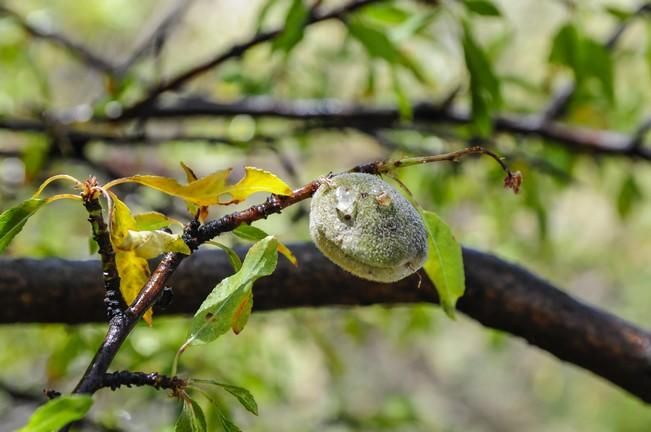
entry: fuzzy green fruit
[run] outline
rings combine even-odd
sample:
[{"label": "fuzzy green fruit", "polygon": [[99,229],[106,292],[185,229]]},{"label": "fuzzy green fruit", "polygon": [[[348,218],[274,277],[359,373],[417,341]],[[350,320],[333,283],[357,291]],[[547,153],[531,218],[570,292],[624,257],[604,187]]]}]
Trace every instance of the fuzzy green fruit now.
[{"label": "fuzzy green fruit", "polygon": [[380,282],[393,282],[401,279],[420,269],[427,258],[427,233],[422,218],[413,205],[394,188],[376,176],[362,173],[345,173],[324,181],[313,196],[311,206],[309,227],[312,238],[323,254],[342,268],[359,277]]}]

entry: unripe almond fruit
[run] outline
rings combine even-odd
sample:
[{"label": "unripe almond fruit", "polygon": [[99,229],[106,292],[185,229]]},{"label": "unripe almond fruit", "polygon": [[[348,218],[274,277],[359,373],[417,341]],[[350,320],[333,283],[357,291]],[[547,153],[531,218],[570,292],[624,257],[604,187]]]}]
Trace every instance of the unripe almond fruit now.
[{"label": "unripe almond fruit", "polygon": [[427,257],[427,233],[421,216],[411,203],[394,188],[377,176],[363,173],[346,173],[324,180],[312,198],[309,227],[312,238],[323,254],[342,268],[359,277],[380,282],[393,282],[408,276],[421,268]]}]

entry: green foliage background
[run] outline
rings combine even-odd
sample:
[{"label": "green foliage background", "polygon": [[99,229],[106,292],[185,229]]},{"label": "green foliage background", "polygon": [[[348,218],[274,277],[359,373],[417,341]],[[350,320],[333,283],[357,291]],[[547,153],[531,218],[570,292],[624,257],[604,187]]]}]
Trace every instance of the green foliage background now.
[{"label": "green foliage background", "polygon": [[[159,173],[183,178],[177,162],[184,161],[199,174],[245,164],[270,169],[296,187],[321,175],[371,160],[410,154],[428,154],[460,148],[473,133],[490,133],[489,117],[496,112],[538,113],[564,80],[577,80],[578,90],[565,119],[573,124],[627,132],[634,129],[651,107],[649,22],[641,19],[632,24],[612,54],[599,44],[637,2],[594,0],[578,2],[520,0],[445,2],[434,8],[423,2],[401,0],[359,12],[347,27],[337,20],[308,27],[302,36],[296,24],[274,44],[264,44],[192,82],[188,89],[224,101],[261,95],[290,100],[330,98],[362,103],[398,105],[405,120],[411,116],[409,101],[440,101],[460,86],[458,105],[475,109],[477,122],[469,127],[413,129],[385,132],[382,141],[352,130],[303,130],[299,123],[238,117],[184,122],[151,122],[147,130],[165,133],[176,131],[226,137],[231,143],[165,141],[158,145],[116,146],[94,141],[85,154],[91,161],[124,174]],[[229,382],[251,389],[260,407],[260,417],[252,417],[228,397],[219,400],[246,431],[326,431],[651,431],[651,412],[642,403],[605,382],[505,334],[489,330],[464,317],[449,321],[437,307],[408,307],[281,311],[253,315],[244,333],[187,351],[180,366],[183,374]],[[460,242],[516,261],[579,297],[644,326],[649,326],[651,234],[651,172],[646,161],[578,155],[566,148],[538,139],[497,135],[493,144],[526,179],[520,196],[501,190],[501,172],[489,160],[410,168],[399,175],[424,206],[435,210],[450,224]],[[169,76],[254,34],[265,1],[197,1],[169,38],[159,59],[143,62],[111,91],[105,81],[60,50],[28,36],[10,18],[0,15],[0,118],[30,115],[35,108],[104,113],[108,107],[137,100],[149,82]],[[38,393],[43,386],[69,390],[83,372],[103,336],[104,326],[25,325],[0,327],[0,382]],[[170,7],[158,1],[90,0],[86,2],[17,0],[5,2],[33,22],[73,36],[108,58],[121,59]],[[20,157],[0,156],[0,200],[2,209],[29,196],[38,180],[60,171],[83,178],[89,174],[106,175],[86,162],[44,159],[49,142],[41,136],[0,131],[0,151],[19,151]],[[57,203],[34,217],[10,248],[10,256],[89,258],[87,217],[79,204]],[[131,430],[170,430],[180,406],[164,395],[147,389],[98,393],[91,414],[99,423]],[[185,318],[157,318],[152,329],[139,325],[118,356],[113,368],[168,372],[176,349],[185,339],[189,321]],[[297,206],[258,225],[286,242],[307,240],[307,221]],[[21,425],[34,407],[0,392],[0,429]],[[132,207],[183,212],[183,203],[172,203],[158,193],[133,189],[125,197]],[[282,24],[292,1],[272,2],[261,24],[266,29]],[[266,133],[280,136],[271,144],[256,138]],[[206,405],[208,424],[216,424],[216,413]],[[300,10],[293,10],[294,22],[301,23]],[[297,172],[286,170],[289,160]]]}]

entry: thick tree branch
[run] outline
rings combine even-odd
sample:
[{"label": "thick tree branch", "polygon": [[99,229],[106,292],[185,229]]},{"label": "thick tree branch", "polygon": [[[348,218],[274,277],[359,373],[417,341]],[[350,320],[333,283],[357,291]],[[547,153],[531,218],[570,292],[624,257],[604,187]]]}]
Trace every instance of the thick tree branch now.
[{"label": "thick tree branch", "polygon": [[[259,118],[279,118],[304,122],[306,128],[354,128],[364,132],[402,127],[437,124],[452,124],[467,125],[472,122],[471,114],[445,105],[426,102],[413,104],[413,122],[407,123],[401,120],[398,107],[380,107],[325,100],[279,101],[263,98],[251,98],[232,103],[220,103],[198,98],[183,98],[172,104],[143,108],[143,112],[133,117],[126,115],[120,121],[137,119],[142,116],[152,119],[176,119],[180,120],[197,117],[227,117],[243,114]],[[526,136],[538,136],[563,146],[572,151],[593,154],[628,157],[636,159],[651,160],[651,150],[644,146],[643,137],[651,123],[645,120],[637,130],[629,134],[607,130],[593,129],[556,121],[547,121],[543,116],[531,115],[501,114],[492,119],[495,132]],[[222,137],[198,136],[151,136],[143,134],[97,132],[62,126],[56,133],[68,139],[71,147],[80,155],[87,142],[100,141],[115,143],[155,143],[173,139],[233,143]],[[12,131],[51,134],[51,126],[38,120],[0,118],[0,129]]]},{"label": "thick tree branch", "polygon": [[[481,252],[464,249],[467,289],[458,306],[459,310],[483,324],[518,336],[564,360],[594,372],[647,402],[651,402],[651,334],[606,312],[582,303],[518,266]],[[102,321],[104,316],[102,305],[103,289],[100,264],[96,261],[81,261],[17,259],[0,261],[0,323],[43,322],[81,323]],[[383,284],[359,279],[343,271],[327,260],[311,245],[291,245],[301,265],[295,267],[280,259],[276,273],[258,281],[254,287],[255,311],[300,307],[359,306],[378,304],[395,305],[438,301],[435,291],[424,275],[422,287],[418,288],[418,277],[414,276],[393,284]],[[174,301],[162,314],[192,314],[212,288],[223,278],[232,273],[229,261],[221,251],[202,251],[184,260],[170,281],[175,293]]]},{"label": "thick tree branch", "polygon": [[[280,101],[264,98],[252,98],[233,103],[219,103],[200,98],[183,98],[172,104],[148,107],[135,117],[162,118],[218,117],[243,114],[255,117],[281,118],[306,122],[314,127],[347,127],[365,130],[374,129],[388,129],[399,126],[404,126],[398,107],[380,107],[325,100]],[[561,144],[573,151],[597,154],[616,155],[651,160],[651,151],[641,145],[637,133],[632,135],[606,130],[592,129],[560,122],[551,122],[538,115],[501,114],[493,119],[493,126],[497,132],[528,136],[538,136]],[[449,107],[444,104],[421,102],[413,105],[413,124],[469,124],[473,121],[470,113]],[[131,113],[122,119],[128,119]]]}]

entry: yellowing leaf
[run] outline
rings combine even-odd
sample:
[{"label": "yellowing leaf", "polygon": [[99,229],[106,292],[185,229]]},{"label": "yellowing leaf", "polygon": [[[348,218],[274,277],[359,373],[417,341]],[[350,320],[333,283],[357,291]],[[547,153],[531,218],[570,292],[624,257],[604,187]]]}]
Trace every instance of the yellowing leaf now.
[{"label": "yellowing leaf", "polygon": [[135,215],[134,218],[136,224],[134,230],[139,231],[156,230],[167,227],[174,223],[178,223],[178,221],[172,219],[161,213],[153,211]]},{"label": "yellowing leaf", "polygon": [[113,213],[111,223],[111,228],[110,233],[112,242],[114,247],[118,247],[127,236],[129,230],[135,230],[137,223],[130,210],[114,193],[110,192],[113,203]]},{"label": "yellowing leaf", "polygon": [[[207,206],[197,206],[190,202],[186,202],[187,207],[190,214],[194,216],[196,215],[199,221],[203,223],[208,219],[209,215],[209,210]],[[198,178],[192,169],[181,161],[180,164],[186,175],[186,179],[188,183],[198,180]]]},{"label": "yellowing leaf", "polygon": [[270,275],[276,269],[277,259],[277,242],[273,237],[269,236],[253,245],[249,250],[239,271],[221,281],[206,298],[197,311],[192,321],[190,332],[190,336],[184,345],[188,346],[208,343],[225,333],[231,328],[241,331],[248,318],[247,307],[245,301],[249,296],[253,283],[259,278]]},{"label": "yellowing leaf", "polygon": [[181,161],[180,164],[186,175],[186,178],[188,182],[189,183],[193,181],[198,180],[197,176],[191,168]]},{"label": "yellowing leaf", "polygon": [[235,334],[239,334],[243,329],[248,321],[252,311],[253,301],[253,293],[249,289],[248,293],[242,300],[235,310],[232,317],[231,326],[232,329]]},{"label": "yellowing leaf", "polygon": [[154,258],[164,252],[178,252],[188,255],[192,253],[179,234],[170,234],[161,230],[153,231],[137,231],[129,230],[127,236],[118,247],[119,249],[133,250],[137,256],[147,259]]},{"label": "yellowing leaf", "polygon": [[[120,291],[127,305],[131,304],[145,284],[148,281],[150,274],[148,263],[146,259],[138,256],[135,251],[123,249],[119,246],[128,238],[130,232],[136,225],[136,221],[129,209],[115,194],[110,193],[113,203],[113,215],[111,223],[111,240],[115,253],[116,264],[118,273],[120,277]],[[144,314],[143,318],[150,326],[152,322],[152,310],[150,309]]]},{"label": "yellowing leaf", "polygon": [[257,192],[268,192],[280,195],[291,195],[292,191],[290,187],[283,181],[275,175],[267,171],[253,167],[245,167],[245,176],[235,184],[231,186],[224,191],[232,196],[230,203],[236,203],[242,201],[251,195]]},{"label": "yellowing leaf", "polygon": [[[131,304],[137,296],[150,277],[150,272],[147,260],[139,256],[133,251],[116,249],[116,253],[115,257],[118,273],[120,277],[120,290],[124,299],[127,304]],[[149,326],[152,322],[152,310],[151,308],[143,314],[143,318]]]},{"label": "yellowing leaf", "polygon": [[236,203],[242,201],[252,194],[258,192],[267,192],[279,195],[290,195],[292,191],[287,184],[272,173],[253,167],[245,167],[245,176],[235,184],[227,184],[231,169],[219,171],[202,178],[190,182],[186,185],[179,184],[175,179],[157,176],[145,175],[139,175],[118,179],[106,185],[105,190],[118,184],[131,182],[141,184],[173,196],[181,198],[198,206],[221,205]]}]

